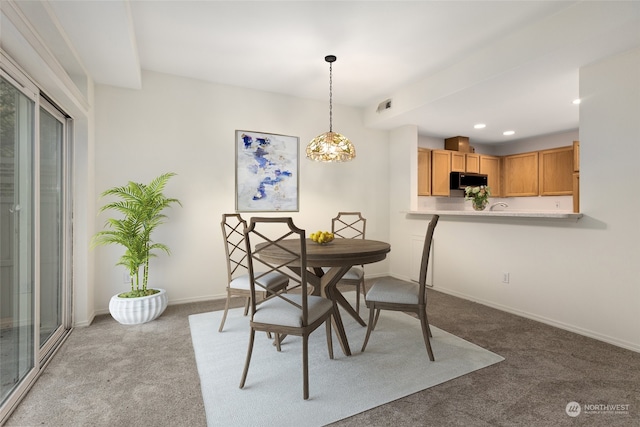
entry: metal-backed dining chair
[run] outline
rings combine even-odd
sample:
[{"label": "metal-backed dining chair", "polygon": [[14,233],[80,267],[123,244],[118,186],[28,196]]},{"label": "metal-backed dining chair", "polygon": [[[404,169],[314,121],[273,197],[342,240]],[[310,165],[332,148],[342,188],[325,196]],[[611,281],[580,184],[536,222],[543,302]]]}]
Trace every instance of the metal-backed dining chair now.
[{"label": "metal-backed dining chair", "polygon": [[[251,300],[250,340],[240,386],[244,388],[251,360],[256,330],[275,334],[277,344],[283,335],[301,336],[302,340],[303,398],[308,400],[309,394],[308,343],[309,335],[324,323],[326,327],[326,335],[329,357],[333,360],[333,352],[331,332],[331,320],[337,310],[336,302],[326,298],[310,294],[307,279],[307,263],[305,231],[296,227],[290,217],[273,218],[251,218],[249,225],[245,230],[245,239],[250,278]],[[262,284],[263,277],[271,273],[287,275],[292,285],[288,288],[286,293],[264,288]],[[258,290],[269,293],[271,296],[257,306],[254,295]],[[284,248],[280,242],[285,239],[296,239],[296,250]],[[263,251],[268,248],[271,254],[275,246],[278,253],[275,259],[264,255]],[[270,368],[276,370],[282,370],[290,368],[277,365]],[[266,273],[258,273],[259,269]]]},{"label": "metal-backed dining chair", "polygon": [[[221,224],[223,240],[224,240],[227,266],[227,295],[224,312],[222,318],[219,328],[219,332],[223,331],[230,303],[231,298],[236,297],[241,297],[246,298],[244,314],[246,316],[249,310],[251,294],[250,287],[250,280],[248,268],[248,259],[244,237],[244,229],[248,225],[240,214],[223,214]],[[274,272],[263,276],[262,280],[267,289],[278,291],[285,290],[289,282],[289,277]],[[256,292],[257,303],[268,297],[268,292],[265,290]]]},{"label": "metal-backed dining chair", "polygon": [[429,258],[433,235],[439,216],[434,214],[427,229],[424,243],[420,271],[419,283],[410,282],[393,278],[380,278],[374,283],[365,296],[365,300],[370,312],[367,333],[361,350],[364,352],[372,331],[375,329],[381,310],[391,310],[415,313],[420,320],[423,336],[429,359],[434,362],[434,356],[429,338],[431,334],[426,309],[427,302],[426,281]]},{"label": "metal-backed dining chair", "polygon": [[[332,231],[336,237],[351,239],[364,239],[366,230],[366,219],[362,217],[361,212],[338,212],[337,216],[332,219]],[[365,291],[364,282],[364,266],[353,266],[341,279],[338,284],[352,285],[356,287],[356,312],[359,312],[361,293]]]}]

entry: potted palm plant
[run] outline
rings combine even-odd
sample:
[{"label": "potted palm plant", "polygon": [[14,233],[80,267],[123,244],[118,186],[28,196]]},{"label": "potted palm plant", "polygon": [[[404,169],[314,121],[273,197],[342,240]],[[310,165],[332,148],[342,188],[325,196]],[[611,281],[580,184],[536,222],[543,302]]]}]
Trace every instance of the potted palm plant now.
[{"label": "potted palm plant", "polygon": [[159,250],[169,255],[170,251],[167,245],[152,241],[152,234],[167,218],[163,211],[175,203],[182,205],[178,199],[166,197],[163,192],[167,182],[176,173],[165,173],[154,179],[148,185],[130,181],[127,185],[108,189],[102,193],[100,197],[113,196],[116,200],[103,206],[98,212],[113,211],[121,214],[121,218],[110,218],[106,220],[105,229],[97,233],[93,239],[93,246],[115,244],[125,247],[125,251],[116,265],[124,266],[129,274],[131,287],[130,291],[115,295],[110,299],[109,310],[114,319],[123,324],[136,324],[145,323],[155,319],[165,310],[168,301],[165,290],[148,288],[149,270],[149,262],[151,258],[157,256],[155,252]]}]

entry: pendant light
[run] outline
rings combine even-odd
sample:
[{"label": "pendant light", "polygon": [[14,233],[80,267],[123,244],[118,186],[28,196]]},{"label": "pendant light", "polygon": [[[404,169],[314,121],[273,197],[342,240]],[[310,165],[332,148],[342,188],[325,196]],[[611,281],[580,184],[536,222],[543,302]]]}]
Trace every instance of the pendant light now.
[{"label": "pendant light", "polygon": [[356,157],[355,148],[348,138],[332,130],[332,63],[336,61],[336,56],[332,55],[325,56],[325,61],[329,63],[330,78],[329,79],[329,132],[324,133],[314,138],[308,145],[306,149],[307,158],[315,161],[326,162],[336,162],[349,161]]}]

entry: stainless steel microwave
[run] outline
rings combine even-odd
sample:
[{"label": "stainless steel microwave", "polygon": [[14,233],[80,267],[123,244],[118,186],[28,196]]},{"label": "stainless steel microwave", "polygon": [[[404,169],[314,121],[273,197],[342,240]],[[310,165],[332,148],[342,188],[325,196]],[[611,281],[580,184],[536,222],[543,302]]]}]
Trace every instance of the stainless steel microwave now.
[{"label": "stainless steel microwave", "polygon": [[487,175],[483,174],[460,172],[450,172],[450,190],[464,190],[468,186],[476,186],[487,185],[488,179]]}]

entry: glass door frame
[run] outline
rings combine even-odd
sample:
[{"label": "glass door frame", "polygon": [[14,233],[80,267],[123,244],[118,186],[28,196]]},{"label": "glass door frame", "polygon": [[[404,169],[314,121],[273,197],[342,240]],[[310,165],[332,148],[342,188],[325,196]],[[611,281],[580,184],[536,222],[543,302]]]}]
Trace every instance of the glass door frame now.
[{"label": "glass door frame", "polygon": [[[63,214],[62,218],[62,270],[61,279],[62,283],[61,296],[61,322],[56,331],[52,333],[44,344],[40,342],[40,315],[41,267],[40,247],[40,191],[35,191],[36,216],[35,221],[36,254],[35,261],[35,321],[37,326],[36,335],[36,358],[43,366],[57,348],[72,327],[71,317],[72,287],[72,229],[71,214],[72,210],[71,197],[71,161],[72,157],[71,146],[71,133],[72,120],[55,106],[48,98],[40,93],[40,102],[37,106],[38,110],[36,117],[39,131],[40,115],[40,108],[44,109],[62,123],[63,127],[62,138],[62,180],[61,185]],[[36,189],[40,189],[40,177],[41,173],[40,156],[40,144],[38,143],[34,155],[35,159],[35,179]]]},{"label": "glass door frame", "polygon": [[[73,198],[72,174],[73,156],[73,120],[56,107],[54,103],[44,96],[36,84],[21,70],[10,61],[5,61],[4,51],[0,53],[3,60],[0,64],[0,75],[26,97],[34,102],[34,119],[32,161],[32,193],[34,210],[33,221],[33,279],[34,283],[33,296],[33,366],[16,385],[14,389],[4,402],[0,402],[0,426],[6,421],[15,408],[33,385],[48,363],[72,330],[73,310],[73,262],[73,222],[72,218]],[[62,181],[63,238],[62,255],[61,325],[50,335],[46,343],[41,348],[40,337],[40,180],[40,111],[41,107],[63,123],[62,160],[63,164]]]}]

